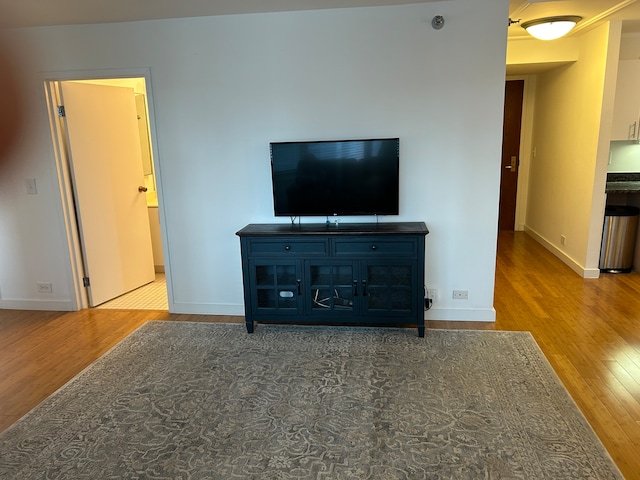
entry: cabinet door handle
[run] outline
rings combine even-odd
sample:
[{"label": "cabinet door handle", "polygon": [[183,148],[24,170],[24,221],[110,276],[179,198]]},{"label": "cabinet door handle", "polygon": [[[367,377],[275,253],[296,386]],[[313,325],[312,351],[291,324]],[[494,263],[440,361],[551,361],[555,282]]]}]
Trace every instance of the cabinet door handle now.
[{"label": "cabinet door handle", "polygon": [[285,248],[285,250],[289,251],[291,248],[289,245],[286,245]]},{"label": "cabinet door handle", "polygon": [[297,294],[298,296],[302,295],[301,288],[301,279],[297,279],[296,281],[297,285]]},{"label": "cabinet door handle", "polygon": [[363,284],[362,293],[363,296],[367,296],[367,280],[362,280],[362,286]]},{"label": "cabinet door handle", "polygon": [[356,297],[358,296],[357,286],[359,281],[355,280],[353,282],[353,296]]},{"label": "cabinet door handle", "polygon": [[377,249],[376,245],[372,245],[371,248],[372,250],[376,250]]}]

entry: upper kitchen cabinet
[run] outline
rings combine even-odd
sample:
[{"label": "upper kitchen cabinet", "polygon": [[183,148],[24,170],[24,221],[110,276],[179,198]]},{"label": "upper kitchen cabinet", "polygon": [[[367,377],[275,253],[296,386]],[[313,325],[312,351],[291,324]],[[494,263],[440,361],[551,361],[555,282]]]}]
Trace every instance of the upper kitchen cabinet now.
[{"label": "upper kitchen cabinet", "polygon": [[611,140],[640,140],[640,60],[621,60],[619,63],[616,88],[613,119],[612,123]]}]

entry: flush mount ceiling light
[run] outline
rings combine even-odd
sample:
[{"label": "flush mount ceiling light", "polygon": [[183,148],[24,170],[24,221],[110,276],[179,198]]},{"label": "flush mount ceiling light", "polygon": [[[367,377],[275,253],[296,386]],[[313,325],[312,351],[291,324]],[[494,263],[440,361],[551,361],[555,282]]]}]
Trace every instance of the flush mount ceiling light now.
[{"label": "flush mount ceiling light", "polygon": [[529,34],[536,38],[543,40],[553,40],[561,37],[567,34],[583,17],[577,16],[571,16],[556,16],[537,19],[524,22],[521,25]]}]

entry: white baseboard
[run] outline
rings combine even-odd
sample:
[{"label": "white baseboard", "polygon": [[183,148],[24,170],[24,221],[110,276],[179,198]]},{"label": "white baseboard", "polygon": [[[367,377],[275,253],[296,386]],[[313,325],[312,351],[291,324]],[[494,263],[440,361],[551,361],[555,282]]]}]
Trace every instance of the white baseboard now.
[{"label": "white baseboard", "polygon": [[[461,321],[495,322],[496,318],[496,314],[495,309],[440,309],[433,307],[425,313],[425,320]],[[185,314],[220,315],[244,316],[244,306],[241,304],[210,304],[188,303],[174,303],[170,313]]]},{"label": "white baseboard", "polygon": [[425,312],[425,320],[454,321],[488,322],[496,322],[496,312],[494,308],[488,309],[474,309],[470,308],[464,309],[440,309],[436,307],[433,307]]},{"label": "white baseboard", "polygon": [[586,268],[580,264],[541,235],[529,227],[525,226],[525,232],[548,250],[579,275],[583,278],[599,278],[600,274],[600,269]]},{"label": "white baseboard", "polygon": [[[495,309],[441,309],[434,307],[425,312],[425,320],[494,322],[496,315]],[[244,306],[240,304],[213,304],[191,303],[174,303],[170,313],[184,314],[245,316]],[[74,311],[72,301],[28,300],[0,299],[0,309],[29,310]]]},{"label": "white baseboard", "polygon": [[185,314],[219,315],[244,316],[244,305],[240,304],[219,304],[197,303],[192,303],[174,302],[170,307],[170,313]]},{"label": "white baseboard", "polygon": [[31,299],[27,300],[7,299],[0,299],[0,309],[21,310],[36,310],[40,311],[44,310],[55,311],[76,311],[73,304],[70,300],[35,300]]}]

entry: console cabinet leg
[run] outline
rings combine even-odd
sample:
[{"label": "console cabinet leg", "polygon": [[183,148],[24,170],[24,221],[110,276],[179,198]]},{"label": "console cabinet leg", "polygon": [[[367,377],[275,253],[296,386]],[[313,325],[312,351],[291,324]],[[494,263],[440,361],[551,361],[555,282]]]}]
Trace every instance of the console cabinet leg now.
[{"label": "console cabinet leg", "polygon": [[422,324],[418,324],[418,336],[421,337],[421,338],[425,336],[425,326],[423,322]]},{"label": "console cabinet leg", "polygon": [[246,325],[247,333],[253,333],[254,331],[254,322],[252,321],[245,321]]}]

